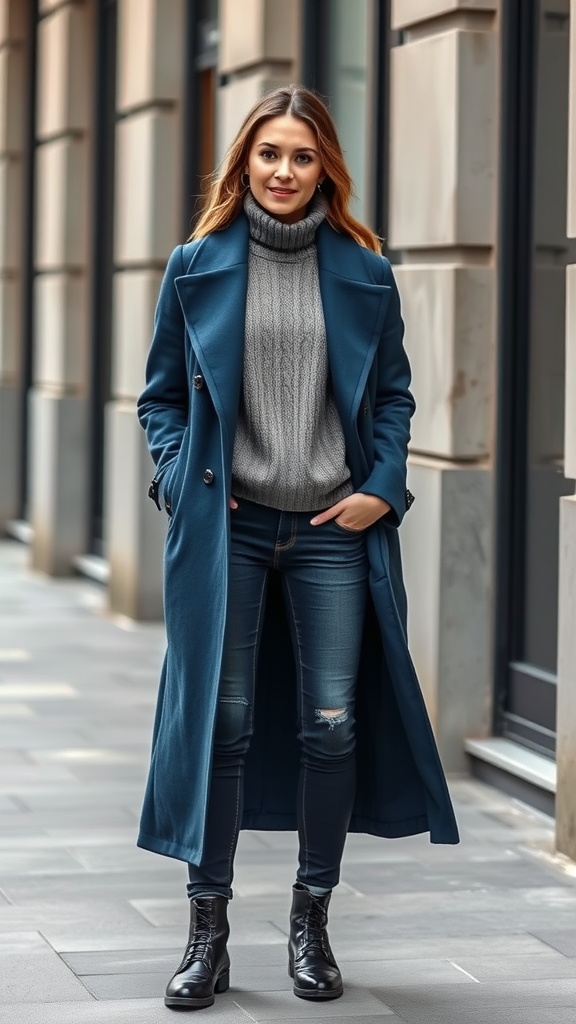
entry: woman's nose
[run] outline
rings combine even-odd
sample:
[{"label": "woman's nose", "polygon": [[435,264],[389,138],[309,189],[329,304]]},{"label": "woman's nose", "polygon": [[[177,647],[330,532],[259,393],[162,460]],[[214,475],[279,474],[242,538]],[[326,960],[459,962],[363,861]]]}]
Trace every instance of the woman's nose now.
[{"label": "woman's nose", "polygon": [[286,157],[286,159],[281,161],[274,175],[281,178],[289,178],[293,176],[290,168],[289,161]]}]

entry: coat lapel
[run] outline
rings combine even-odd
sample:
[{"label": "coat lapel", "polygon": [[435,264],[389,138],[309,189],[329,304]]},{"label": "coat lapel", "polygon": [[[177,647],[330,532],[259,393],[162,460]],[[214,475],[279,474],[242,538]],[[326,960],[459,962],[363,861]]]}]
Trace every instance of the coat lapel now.
[{"label": "coat lapel", "polygon": [[390,295],[390,287],[371,280],[370,254],[362,250],[350,239],[333,231],[327,223],[322,223],[317,235],[317,243],[320,287],[323,307],[333,391],[345,433],[354,424],[379,341]]},{"label": "coat lapel", "polygon": [[246,217],[238,217],[227,230],[207,236],[197,253],[190,271],[175,282],[192,347],[209,390],[228,442],[232,444],[235,434],[241,382],[242,378],[247,284],[248,230]]}]

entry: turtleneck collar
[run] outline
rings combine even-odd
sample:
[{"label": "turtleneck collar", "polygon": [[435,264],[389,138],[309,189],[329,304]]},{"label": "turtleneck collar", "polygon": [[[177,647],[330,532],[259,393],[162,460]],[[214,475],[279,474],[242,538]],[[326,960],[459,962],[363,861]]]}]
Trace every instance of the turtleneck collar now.
[{"label": "turtleneck collar", "polygon": [[326,215],[328,204],[326,197],[317,189],[311,202],[306,216],[295,224],[286,224],[273,217],[257,203],[249,189],[244,197],[244,209],[249,221],[250,237],[257,242],[269,248],[286,252],[294,252],[309,246],[314,242],[316,231]]}]

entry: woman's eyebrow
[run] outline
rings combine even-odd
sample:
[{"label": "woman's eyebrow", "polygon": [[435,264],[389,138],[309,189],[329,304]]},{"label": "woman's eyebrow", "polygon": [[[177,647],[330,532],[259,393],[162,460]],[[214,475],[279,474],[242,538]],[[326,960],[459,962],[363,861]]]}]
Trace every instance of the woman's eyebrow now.
[{"label": "woman's eyebrow", "polygon": [[[312,147],[300,147],[296,149],[295,148],[294,152],[311,152],[317,154],[317,150]],[[281,147],[277,144],[271,143],[263,141],[257,145],[277,149]]]}]

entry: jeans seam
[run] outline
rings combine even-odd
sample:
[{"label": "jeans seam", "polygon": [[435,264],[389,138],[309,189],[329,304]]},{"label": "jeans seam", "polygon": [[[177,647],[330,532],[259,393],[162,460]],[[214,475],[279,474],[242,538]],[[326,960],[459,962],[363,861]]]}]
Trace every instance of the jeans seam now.
[{"label": "jeans seam", "polygon": [[279,569],[279,555],[293,547],[296,540],[297,532],[297,515],[293,512],[291,523],[291,531],[289,539],[282,543],[276,541],[274,552],[274,568]]},{"label": "jeans seam", "polygon": [[258,616],[256,626],[256,640],[254,647],[252,665],[252,689],[250,707],[250,732],[252,732],[256,679],[259,644],[260,627],[261,623],[267,579],[266,573],[263,577],[259,606]]},{"label": "jeans seam", "polygon": [[[298,653],[297,666],[297,673],[300,692],[300,728],[304,729],[304,723],[303,719],[304,713],[303,677],[301,643],[288,576],[284,576],[284,580],[290,606],[294,628]],[[302,765],[302,821],[304,841],[304,873],[306,878],[308,874],[309,864],[309,848],[306,824],[305,805],[305,801],[307,774],[305,765]]]},{"label": "jeans seam", "polygon": [[231,889],[232,869],[232,865],[234,856],[235,844],[235,840],[238,834],[240,795],[242,780],[241,772],[239,772],[237,782],[237,795],[235,817],[234,826],[232,834],[232,839],[229,853],[227,878]]}]

